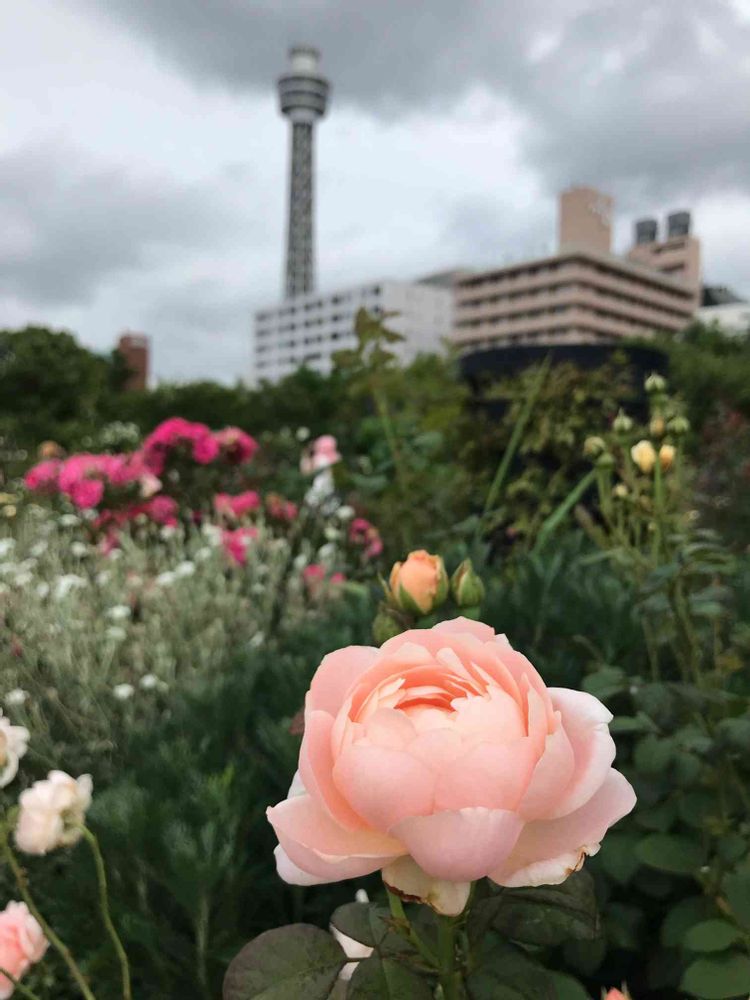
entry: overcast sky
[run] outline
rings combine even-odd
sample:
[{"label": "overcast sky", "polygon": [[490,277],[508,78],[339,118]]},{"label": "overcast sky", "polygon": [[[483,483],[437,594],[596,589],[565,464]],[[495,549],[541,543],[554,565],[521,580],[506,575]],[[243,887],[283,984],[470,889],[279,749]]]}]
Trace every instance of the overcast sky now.
[{"label": "overcast sky", "polygon": [[25,0],[0,6],[0,327],[38,322],[70,329],[94,349],[109,349],[125,327],[151,335],[156,377],[233,379],[247,372],[252,311],[281,295],[287,126],[276,110],[275,79],[284,68],[290,43],[317,44],[333,88],[330,112],[317,131],[317,230],[319,283],[323,289],[381,277],[410,277],[453,266],[479,266],[531,255],[553,247],[556,191],[572,183],[593,183],[617,198],[616,248],[626,249],[634,216],[690,207],[704,247],[704,278],[750,295],[750,0],[460,0]]}]

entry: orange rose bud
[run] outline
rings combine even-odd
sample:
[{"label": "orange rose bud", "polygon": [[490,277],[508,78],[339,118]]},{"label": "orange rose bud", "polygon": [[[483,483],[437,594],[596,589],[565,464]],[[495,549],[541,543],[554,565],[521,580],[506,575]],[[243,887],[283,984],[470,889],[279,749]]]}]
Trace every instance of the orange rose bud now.
[{"label": "orange rose bud", "polygon": [[409,554],[405,561],[395,563],[391,571],[389,582],[391,599],[398,608],[411,614],[426,615],[444,602],[448,593],[448,580],[442,557],[430,554],[425,550],[415,550]]},{"label": "orange rose bud", "polygon": [[663,471],[668,471],[673,465],[676,452],[675,446],[668,444],[663,444],[659,451],[659,459],[661,467]]}]

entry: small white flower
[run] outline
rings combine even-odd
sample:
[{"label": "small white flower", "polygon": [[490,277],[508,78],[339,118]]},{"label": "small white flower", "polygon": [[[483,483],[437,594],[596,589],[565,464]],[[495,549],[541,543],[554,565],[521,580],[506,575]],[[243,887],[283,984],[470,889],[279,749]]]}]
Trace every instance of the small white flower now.
[{"label": "small white flower", "polygon": [[324,530],[325,537],[328,541],[333,542],[341,539],[342,534],[341,530],[331,525],[327,525]]},{"label": "small white flower", "polygon": [[108,638],[113,641],[118,642],[124,641],[127,636],[126,630],[120,626],[116,625],[112,625],[107,628],[105,633]]},{"label": "small white flower", "polygon": [[84,520],[91,522],[91,521],[95,520],[98,515],[97,511],[93,508],[89,508],[82,511],[81,516]]},{"label": "small white flower", "polygon": [[96,582],[98,586],[104,586],[109,580],[111,575],[109,571],[104,570],[97,573],[96,578]]},{"label": "small white flower", "polygon": [[5,704],[10,707],[23,705],[29,699],[29,693],[23,689],[19,688],[15,688],[8,692],[4,699]]},{"label": "small white flower", "polygon": [[171,571],[164,571],[156,577],[155,582],[158,586],[167,587],[172,585],[176,580],[175,573]]},{"label": "small white flower", "polygon": [[309,563],[309,559],[307,555],[303,553],[301,553],[295,557],[293,561],[293,566],[294,570],[298,572],[303,570]]},{"label": "small white flower", "polygon": [[265,638],[264,634],[261,630],[253,635],[248,644],[253,648],[257,648],[263,645]]},{"label": "small white flower", "polygon": [[337,518],[342,521],[347,521],[352,519],[355,513],[354,508],[348,505],[342,505],[337,509],[336,514]]},{"label": "small white flower", "polygon": [[302,426],[297,429],[296,434],[296,438],[299,442],[303,442],[307,440],[310,436],[310,432],[309,428]]},{"label": "small white flower", "polygon": [[204,537],[210,545],[216,546],[220,544],[222,536],[222,529],[217,525],[207,522],[202,525],[201,532]]},{"label": "small white flower", "polygon": [[138,685],[144,690],[148,691],[155,690],[165,691],[169,688],[167,684],[155,675],[150,673],[143,676]]},{"label": "small white flower", "polygon": [[172,525],[165,525],[161,527],[159,534],[163,540],[169,540],[173,538],[177,533],[177,528]]},{"label": "small white flower", "polygon": [[121,701],[125,701],[131,698],[135,690],[131,684],[127,683],[121,683],[113,686],[113,694],[115,698]]},{"label": "small white flower", "polygon": [[369,903],[369,897],[367,892],[363,889],[358,889],[355,894],[355,901],[359,903],[363,903],[365,904]]},{"label": "small white flower", "polygon": [[23,572],[16,575],[13,582],[16,587],[23,588],[29,585],[33,580],[33,574],[30,572]]},{"label": "small white flower", "polygon": [[40,599],[44,599],[48,596],[50,591],[50,587],[48,583],[44,582],[40,582],[35,589],[36,594]]},{"label": "small white flower", "polygon": [[173,572],[177,578],[185,578],[191,576],[195,573],[195,563],[189,560],[186,560],[179,563]]},{"label": "small white flower", "polygon": [[75,557],[80,558],[86,556],[89,550],[88,546],[84,543],[80,541],[75,541],[70,545],[71,552]]},{"label": "small white flower", "polygon": [[72,590],[82,588],[86,586],[86,580],[82,577],[75,574],[66,574],[58,577],[55,585],[54,596],[59,600],[65,599]]},{"label": "small white flower", "polygon": [[7,537],[0,539],[0,558],[4,558],[15,548],[15,538]]},{"label": "small white flower", "polygon": [[194,560],[197,562],[203,562],[210,558],[213,554],[211,548],[205,546],[198,549],[194,554]]},{"label": "small white flower", "polygon": [[29,550],[31,555],[35,557],[39,557],[44,554],[47,549],[48,545],[47,540],[40,540],[33,545]]},{"label": "small white flower", "polygon": [[25,755],[29,738],[29,732],[24,726],[13,726],[6,717],[2,716],[0,720],[0,787],[4,787],[10,783],[17,773],[19,759]]},{"label": "small white flower", "polygon": [[59,520],[60,525],[64,527],[70,527],[77,526],[80,522],[79,517],[74,514],[70,513],[61,516]]},{"label": "small white flower", "polygon": [[112,561],[119,561],[122,557],[123,554],[122,549],[116,548],[111,551],[108,555],[107,558]]},{"label": "small white flower", "polygon": [[329,542],[321,546],[318,552],[318,556],[319,560],[325,563],[334,559],[337,551],[336,544]]},{"label": "small white flower", "polygon": [[19,796],[20,809],[15,834],[16,846],[25,853],[43,855],[58,847],[74,845],[80,838],[86,812],[91,802],[93,782],[90,775],[83,775],[76,779],[61,771],[51,771],[46,779],[36,782]]},{"label": "small white flower", "polygon": [[131,610],[129,606],[124,604],[122,605],[116,605],[110,608],[106,612],[106,616],[112,621],[123,621],[128,620],[131,616]]}]

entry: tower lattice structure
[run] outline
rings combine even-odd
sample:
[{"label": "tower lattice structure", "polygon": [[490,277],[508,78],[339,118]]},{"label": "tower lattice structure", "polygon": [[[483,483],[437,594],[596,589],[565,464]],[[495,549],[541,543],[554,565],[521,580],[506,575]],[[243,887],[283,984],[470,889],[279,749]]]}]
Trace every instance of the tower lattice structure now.
[{"label": "tower lattice structure", "polygon": [[315,286],[314,207],[314,129],[316,121],[325,114],[330,88],[329,83],[318,71],[320,56],[318,50],[308,47],[298,46],[290,49],[290,70],[277,81],[281,111],[291,122],[291,146],[288,215],[284,287],[287,298],[313,291]]}]

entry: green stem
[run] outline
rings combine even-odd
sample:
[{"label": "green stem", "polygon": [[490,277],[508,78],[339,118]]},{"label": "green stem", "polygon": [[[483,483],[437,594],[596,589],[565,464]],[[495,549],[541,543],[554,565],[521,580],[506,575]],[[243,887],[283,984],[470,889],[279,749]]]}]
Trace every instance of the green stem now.
[{"label": "green stem", "polygon": [[123,1000],[132,1000],[131,980],[128,959],[124,948],[111,918],[105,865],[96,836],[86,827],[81,827],[81,831],[91,850],[95,865],[99,890],[99,900],[101,913],[104,924],[120,962]]},{"label": "green stem", "polygon": [[30,989],[24,985],[9,972],[0,966],[0,975],[4,976],[22,996],[29,998],[29,1000],[40,1000],[39,996]]},{"label": "green stem", "polygon": [[438,917],[438,948],[440,965],[439,970],[439,979],[442,987],[444,1000],[460,1000],[461,994],[461,976],[460,971],[456,969],[455,950],[455,921],[449,917]]},{"label": "green stem", "polygon": [[53,930],[38,910],[30,893],[27,879],[12,850],[8,841],[8,831],[6,827],[2,835],[2,849],[9,866],[15,878],[20,892],[30,912],[42,929],[47,940],[60,955],[65,962],[73,978],[80,990],[84,1000],[96,1000],[84,976],[68,948]]},{"label": "green stem", "polygon": [[514,427],[510,439],[499,464],[486,498],[482,515],[482,522],[495,506],[505,479],[522,438],[523,433],[529,420],[551,364],[551,359],[549,355],[542,363]]},{"label": "green stem", "polygon": [[[410,490],[406,467],[404,466],[398,440],[392,422],[387,397],[380,389],[373,385],[371,390],[378,414],[391,455],[403,503],[408,506],[410,499]],[[403,526],[405,547],[410,549],[410,540],[407,528]]]},{"label": "green stem", "polygon": [[440,967],[440,962],[438,957],[431,947],[419,936],[412,926],[407,917],[400,897],[387,889],[388,901],[391,915],[414,947],[424,959],[428,965],[436,969]]}]

